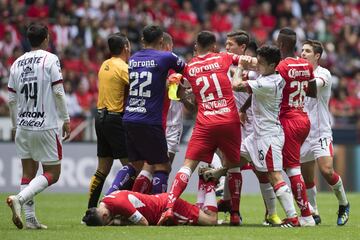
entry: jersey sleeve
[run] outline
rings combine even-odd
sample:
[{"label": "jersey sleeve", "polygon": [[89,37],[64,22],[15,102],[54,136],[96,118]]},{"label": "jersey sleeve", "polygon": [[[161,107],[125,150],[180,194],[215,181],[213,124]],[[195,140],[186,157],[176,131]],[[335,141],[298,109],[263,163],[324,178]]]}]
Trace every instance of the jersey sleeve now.
[{"label": "jersey sleeve", "polygon": [[315,76],[316,83],[317,87],[325,87],[329,86],[331,77],[331,75],[329,71],[318,73],[317,76]]},{"label": "jersey sleeve", "polygon": [[15,84],[14,75],[13,71],[14,73],[13,67],[10,68],[10,73],[8,83],[8,91],[15,93],[16,93],[16,89]]},{"label": "jersey sleeve", "polygon": [[171,53],[169,56],[169,58],[170,68],[174,70],[175,72],[179,72],[178,73],[183,71],[185,67],[185,62],[176,55],[177,54]]},{"label": "jersey sleeve", "polygon": [[63,80],[61,68],[60,62],[58,58],[56,56],[53,62],[52,62],[50,66],[50,71],[51,81],[52,86],[63,82]]},{"label": "jersey sleeve", "polygon": [[275,85],[272,82],[264,80],[263,78],[259,78],[261,79],[253,80],[248,80],[247,83],[251,89],[252,92],[258,95],[266,96],[271,94],[273,95]]},{"label": "jersey sleeve", "polygon": [[310,75],[309,79],[310,83],[311,81],[315,81],[317,79],[315,79],[313,66],[309,63],[309,69]]}]

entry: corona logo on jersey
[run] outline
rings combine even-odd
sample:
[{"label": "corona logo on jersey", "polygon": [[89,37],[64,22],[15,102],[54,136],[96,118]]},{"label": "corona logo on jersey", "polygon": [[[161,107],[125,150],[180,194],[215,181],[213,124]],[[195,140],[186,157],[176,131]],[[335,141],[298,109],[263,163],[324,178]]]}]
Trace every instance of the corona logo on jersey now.
[{"label": "corona logo on jersey", "polygon": [[130,60],[129,63],[129,68],[131,69],[137,67],[152,68],[157,66],[157,63],[156,65],[155,60],[151,60],[141,61]]},{"label": "corona logo on jersey", "polygon": [[310,71],[309,69],[305,70],[297,70],[293,68],[291,68],[288,72],[288,76],[291,78],[295,79],[297,77],[310,77]]},{"label": "corona logo on jersey", "polygon": [[217,62],[197,67],[193,67],[189,69],[189,75],[193,77],[194,76],[196,76],[196,74],[206,71],[212,71],[218,69],[220,69],[220,66],[218,62]]}]

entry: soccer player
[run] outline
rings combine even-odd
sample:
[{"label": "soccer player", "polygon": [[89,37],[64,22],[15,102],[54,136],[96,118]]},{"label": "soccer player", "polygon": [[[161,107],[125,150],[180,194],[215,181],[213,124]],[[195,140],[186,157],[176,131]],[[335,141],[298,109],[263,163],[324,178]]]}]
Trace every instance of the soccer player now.
[{"label": "soccer player", "polygon": [[239,118],[230,82],[227,74],[231,65],[237,65],[239,61],[239,56],[227,53],[216,53],[216,39],[213,33],[207,31],[203,31],[198,34],[196,44],[197,56],[192,59],[185,68],[184,73],[184,77],[191,85],[194,96],[195,95],[198,108],[197,120],[188,146],[184,164],[176,175],[169,193],[167,208],[159,222],[158,225],[173,221],[174,217],[174,203],[179,197],[186,187],[190,177],[200,161],[211,163],[215,151],[219,148],[225,156],[225,165],[229,170],[229,185],[232,207],[230,224],[235,225],[240,225],[239,207],[241,184],[240,161],[240,145],[241,139]]},{"label": "soccer player", "polygon": [[[263,197],[266,209],[265,219],[264,224],[277,224],[282,223],[276,212],[276,197],[273,189],[266,175],[266,174],[257,171],[251,167],[251,165],[247,164],[240,170],[245,170],[249,169],[253,170],[259,180],[261,192]],[[246,32],[242,31],[230,32],[232,33],[227,34],[226,47],[227,52],[233,53],[239,55],[244,55],[250,42],[249,36]],[[252,111],[249,109],[243,112],[241,107],[243,106],[249,97],[249,94],[245,92],[234,92],[234,96],[236,101],[236,104],[239,110],[240,118],[245,115],[248,120],[242,124],[241,128],[241,132],[242,142],[241,149],[243,149],[243,142],[246,137],[251,135],[253,131],[252,120]],[[224,199],[219,201],[219,211],[226,210],[230,209],[230,197],[228,192],[227,183],[224,192]],[[243,80],[256,79],[258,74],[253,71],[243,71],[243,76]],[[233,77],[236,68],[235,66],[230,69],[230,76]],[[256,49],[255,52],[256,55]]]},{"label": "soccer player", "polygon": [[286,227],[290,227],[299,226],[299,224],[291,192],[288,186],[284,181],[281,172],[283,168],[282,151],[284,143],[284,133],[279,121],[280,103],[282,100],[282,92],[285,84],[284,80],[275,70],[281,58],[280,51],[277,47],[263,46],[257,50],[258,70],[261,75],[255,80],[242,81],[242,66],[239,65],[239,73],[236,74],[233,83],[233,89],[236,91],[246,91],[252,94],[253,129],[253,133],[245,139],[241,152],[244,157],[253,163],[257,171],[266,173],[285,212],[287,217],[285,221],[279,226]]},{"label": "soccer player", "polygon": [[[137,170],[141,170],[144,161],[155,168],[159,174],[154,173],[154,177],[159,178],[159,183],[165,190],[170,169],[169,159],[167,155],[167,144],[164,130],[162,126],[162,113],[166,91],[166,81],[170,68],[177,72],[181,72],[184,68],[185,64],[181,59],[171,52],[163,51],[163,32],[159,26],[153,25],[148,25],[142,30],[143,38],[144,48],[133,55],[129,61],[129,74],[130,86],[129,97],[126,106],[123,121],[127,134],[127,144],[129,160]],[[136,179],[132,189],[133,191],[150,192],[151,182],[151,174],[145,169],[142,170]]]},{"label": "soccer player", "polygon": [[[316,97],[316,84],[313,73],[313,68],[308,61],[295,56],[296,34],[294,31],[288,28],[284,28],[280,30],[277,43],[281,52],[282,60],[278,65],[277,70],[284,79],[286,83],[283,92],[283,96],[281,104],[281,109],[279,118],[284,130],[285,140],[283,151],[283,155],[284,167],[291,183],[291,187],[297,204],[301,212],[300,224],[303,226],[316,226],[311,213],[309,203],[307,199],[305,184],[301,174],[300,163],[300,149],[306,138],[310,129],[310,122],[306,112],[304,112],[304,100],[305,96]],[[296,223],[291,221],[288,223]]]},{"label": "soccer player", "polygon": [[[97,113],[95,119],[95,127],[97,138],[97,146],[98,164],[97,169],[94,175],[91,179],[89,193],[88,208],[96,207],[106,178],[110,171],[113,164],[114,159],[121,159],[123,166],[120,170],[111,186],[114,190],[121,189],[131,189],[133,183],[136,175],[135,169],[130,164],[126,165],[127,161],[127,153],[125,137],[125,131],[122,124],[122,118],[124,113],[125,103],[129,89],[128,62],[130,55],[130,43],[124,34],[116,33],[109,36],[108,41],[108,46],[111,54],[111,58],[104,61],[101,66],[98,75],[98,80],[99,92],[97,106]],[[123,176],[127,176],[125,180],[117,181]]]},{"label": "soccer player", "polygon": [[314,210],[314,218],[317,224],[321,222],[316,201],[316,188],[314,180],[315,159],[321,173],[325,179],[332,188],[339,203],[339,208],[338,212],[337,225],[345,225],[349,218],[349,214],[350,206],[346,196],[341,177],[334,171],[333,164],[333,152],[331,122],[331,117],[328,106],[331,93],[331,75],[329,71],[319,65],[319,61],[323,52],[322,44],[318,41],[312,40],[308,40],[304,42],[302,49],[301,57],[309,61],[313,65],[316,83],[318,91],[316,99],[305,97],[305,109],[309,116],[311,125],[310,132],[301,148],[301,169],[304,179],[306,187],[308,199]]},{"label": "soccer player", "polygon": [[[123,191],[115,191],[109,195],[105,196],[97,208],[92,208],[87,211],[83,219],[87,226],[123,225],[141,225],[145,226],[152,225],[156,225],[160,218],[162,213],[167,206],[168,193],[164,193],[155,195],[149,195],[125,190]],[[217,225],[217,212],[215,190],[214,191],[215,182],[209,182],[204,195],[204,201],[202,209],[182,199],[177,199],[174,204],[174,208],[175,220],[174,225],[182,224],[197,225]]]},{"label": "soccer player", "polygon": [[[63,141],[70,137],[70,120],[66,105],[62,74],[59,60],[57,56],[46,51],[49,43],[49,34],[47,26],[39,23],[34,23],[29,26],[27,30],[27,37],[31,46],[31,51],[24,54],[17,59],[11,67],[8,85],[9,95],[9,103],[13,127],[16,131],[15,140],[17,153],[22,163],[23,171],[21,183],[21,191],[16,195],[9,196],[6,201],[13,213],[12,220],[19,230],[23,228],[23,221],[21,215],[21,210],[23,207],[25,214],[25,223],[27,228],[34,229],[39,229],[48,228],[44,225],[39,223],[35,215],[35,206],[33,197],[51,185],[57,182],[60,176],[62,153],[62,140],[59,136],[58,123],[59,116],[63,122],[62,129],[62,133]],[[43,168],[43,175],[36,176],[39,165],[39,161]]]},{"label": "soccer player", "polygon": [[[179,147],[181,137],[183,129],[183,122],[182,124],[183,116],[183,106],[182,102],[175,100],[169,99],[168,93],[165,93],[164,105],[163,114],[163,126],[165,130],[165,134],[167,143],[168,153],[170,163],[171,165],[175,157],[175,153],[179,151],[178,147]],[[160,182],[168,182],[166,181],[160,181],[160,179],[166,179],[168,176],[167,172],[159,171],[156,169],[154,169],[154,177],[152,182],[153,184],[152,194],[161,193],[167,191],[167,185],[160,185]],[[163,50],[171,52],[173,49],[173,42],[172,38],[168,33],[164,32],[163,35]],[[169,73],[173,73],[174,71],[170,69]]]}]

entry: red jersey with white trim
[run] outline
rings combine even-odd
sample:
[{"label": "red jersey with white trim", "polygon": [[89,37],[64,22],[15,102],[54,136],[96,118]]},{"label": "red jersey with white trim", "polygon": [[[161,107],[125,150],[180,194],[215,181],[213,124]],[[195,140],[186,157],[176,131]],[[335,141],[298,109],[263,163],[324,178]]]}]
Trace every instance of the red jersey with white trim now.
[{"label": "red jersey with white trim", "polygon": [[307,90],[309,81],[314,81],[314,77],[313,68],[311,64],[307,60],[299,58],[286,58],[281,60],[276,69],[286,82],[285,86],[283,90],[283,98],[281,103],[280,118],[281,118],[288,114],[294,115],[299,114],[304,115],[304,99],[306,95]]},{"label": "red jersey with white trim", "polygon": [[[121,191],[115,191],[108,195],[103,198],[102,201],[113,215],[119,215],[123,216],[127,218],[131,221],[135,223],[139,220],[142,216],[148,221],[149,225],[156,225],[166,207],[168,200],[168,193],[164,193],[155,195],[149,195],[131,191],[123,190]],[[186,224],[187,223],[197,223],[199,212],[199,208],[179,198],[175,203],[173,210],[174,210],[174,214],[178,223]]]},{"label": "red jersey with white trim", "polygon": [[17,127],[29,130],[45,130],[58,128],[58,115],[52,90],[52,86],[56,84],[61,83],[63,79],[59,60],[57,56],[49,52],[42,50],[35,50],[26,53],[19,57],[11,66],[8,87],[9,91],[16,93],[17,97]]},{"label": "red jersey with white trim", "polygon": [[230,80],[228,74],[230,66],[239,64],[239,56],[229,53],[209,53],[205,55],[194,57],[185,68],[183,73],[185,78],[191,84],[192,90],[195,96],[198,107],[198,111],[196,123],[202,125],[220,125],[230,123],[240,123],[239,118]]}]

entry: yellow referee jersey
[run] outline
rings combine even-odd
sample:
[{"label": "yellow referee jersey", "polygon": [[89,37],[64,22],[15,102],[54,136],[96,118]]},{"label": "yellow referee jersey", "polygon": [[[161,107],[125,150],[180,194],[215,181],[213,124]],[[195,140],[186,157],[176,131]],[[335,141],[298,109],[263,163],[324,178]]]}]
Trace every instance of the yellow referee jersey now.
[{"label": "yellow referee jersey", "polygon": [[123,112],[125,103],[128,93],[129,83],[128,68],[128,64],[121,59],[113,57],[103,62],[98,74],[98,86],[99,90],[98,97],[97,108],[100,109],[106,108],[110,112]]}]

